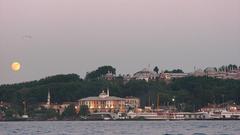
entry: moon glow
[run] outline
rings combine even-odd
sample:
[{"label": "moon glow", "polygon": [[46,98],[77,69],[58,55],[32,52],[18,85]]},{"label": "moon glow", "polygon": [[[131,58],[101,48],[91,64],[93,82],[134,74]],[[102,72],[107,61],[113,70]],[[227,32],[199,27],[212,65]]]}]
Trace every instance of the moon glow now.
[{"label": "moon glow", "polygon": [[14,71],[19,71],[21,67],[20,63],[18,62],[13,62],[11,65],[11,69]]}]

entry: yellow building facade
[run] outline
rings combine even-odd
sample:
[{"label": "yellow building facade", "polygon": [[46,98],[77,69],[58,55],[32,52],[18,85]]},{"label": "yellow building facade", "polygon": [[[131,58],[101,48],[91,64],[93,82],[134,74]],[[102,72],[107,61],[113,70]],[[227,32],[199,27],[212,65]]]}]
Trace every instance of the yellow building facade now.
[{"label": "yellow building facade", "polygon": [[118,97],[112,96],[109,95],[109,90],[107,90],[107,94],[103,89],[102,93],[100,93],[98,97],[90,97],[84,98],[79,100],[79,106],[83,105],[87,105],[89,109],[90,112],[126,112],[125,105],[126,99]]}]

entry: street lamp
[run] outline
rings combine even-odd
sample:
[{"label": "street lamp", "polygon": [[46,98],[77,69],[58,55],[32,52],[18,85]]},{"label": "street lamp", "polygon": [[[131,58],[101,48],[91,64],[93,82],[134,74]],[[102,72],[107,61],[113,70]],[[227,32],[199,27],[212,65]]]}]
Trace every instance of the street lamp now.
[{"label": "street lamp", "polygon": [[173,96],[172,101],[174,104],[175,102],[175,96]]},{"label": "street lamp", "polygon": [[174,107],[175,105],[175,96],[173,96],[172,100]]}]

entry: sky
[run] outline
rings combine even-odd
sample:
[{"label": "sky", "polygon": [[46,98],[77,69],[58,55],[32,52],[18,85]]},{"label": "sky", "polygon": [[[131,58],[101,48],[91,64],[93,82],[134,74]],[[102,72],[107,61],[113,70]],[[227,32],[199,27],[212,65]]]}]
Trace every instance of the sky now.
[{"label": "sky", "polygon": [[[36,80],[49,76],[59,74],[77,73],[83,78],[86,73],[96,69],[100,66],[107,65],[111,65],[117,69],[117,74],[132,74],[150,65],[151,69],[158,65],[160,70],[180,68],[187,72],[191,72],[195,68],[218,67],[222,65],[233,64],[240,65],[240,0],[0,0],[0,84],[8,84]],[[15,61],[21,62],[21,71],[15,72],[11,71],[11,63]]]}]

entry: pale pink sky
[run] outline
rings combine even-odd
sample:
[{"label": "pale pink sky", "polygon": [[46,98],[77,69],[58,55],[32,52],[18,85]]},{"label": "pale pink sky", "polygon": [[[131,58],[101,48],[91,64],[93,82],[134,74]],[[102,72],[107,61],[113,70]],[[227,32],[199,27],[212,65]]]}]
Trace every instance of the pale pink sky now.
[{"label": "pale pink sky", "polygon": [[[118,73],[133,73],[147,66],[159,66],[160,70],[165,69],[181,68],[188,72],[192,71],[194,66],[201,68],[208,66],[219,66],[232,63],[240,65],[240,0],[83,0],[0,0],[0,84],[26,81],[38,79],[47,76],[62,73],[76,73],[84,77],[86,72],[93,70],[102,65],[112,65],[117,68]],[[14,61],[19,61],[23,64],[20,72],[15,73],[11,71],[10,64]]]}]

